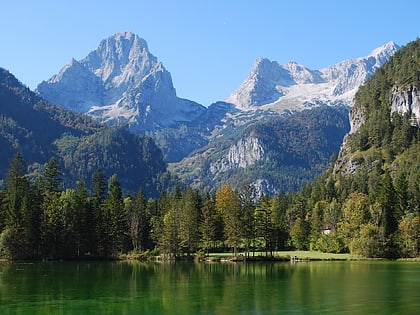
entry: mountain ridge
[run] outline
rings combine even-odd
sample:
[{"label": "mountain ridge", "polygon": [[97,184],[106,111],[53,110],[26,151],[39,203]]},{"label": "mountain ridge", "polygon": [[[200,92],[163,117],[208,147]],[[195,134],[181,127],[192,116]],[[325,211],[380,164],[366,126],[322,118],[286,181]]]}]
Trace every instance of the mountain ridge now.
[{"label": "mountain ridge", "polygon": [[[87,85],[80,87],[69,82],[55,92],[62,95],[66,89],[76,95],[63,94],[77,104],[78,97],[86,101],[78,108],[84,108],[89,115],[100,121],[113,125],[126,124],[132,133],[151,135],[162,150],[166,161],[170,163],[181,163],[173,166],[185,178],[184,174],[194,174],[192,181],[197,181],[201,175],[192,169],[197,162],[182,163],[186,159],[190,160],[199,159],[205,150],[207,154],[229,161],[225,154],[239,154],[233,147],[224,153],[226,147],[235,143],[242,132],[255,123],[269,122],[304,110],[326,105],[337,107],[352,107],[355,90],[391,55],[400,48],[395,43],[390,42],[374,50],[368,56],[341,61],[332,66],[317,70],[312,70],[293,61],[281,66],[277,61],[271,61],[266,58],[257,58],[249,74],[243,84],[224,101],[218,101],[208,107],[177,97],[170,74],[159,60],[148,51],[147,42],[130,32],[116,34],[102,41],[96,49],[77,63],[83,67],[82,74],[86,71]],[[38,92],[51,101],[45,91],[49,88],[54,92],[54,87],[45,82],[38,87]],[[251,156],[258,156],[257,152],[247,152]],[[63,68],[64,73],[72,74]],[[259,150],[258,144],[254,149]],[[257,144],[257,139],[252,143]]]},{"label": "mountain ridge", "polygon": [[[305,102],[315,104],[320,101],[325,102],[328,98],[342,101],[351,106],[355,91],[378,68],[392,55],[401,48],[391,41],[386,44],[373,50],[368,56],[344,60],[333,65],[319,70],[312,70],[293,61],[281,66],[276,62],[263,58],[257,58],[249,74],[240,87],[224,100],[243,110],[255,109],[256,107],[283,110],[284,104],[282,98],[291,99],[298,103],[296,107],[291,105],[285,108],[290,110],[306,108]],[[311,96],[305,97],[296,90],[301,89],[306,91],[311,88]],[[319,85],[318,89],[310,85]]]}]

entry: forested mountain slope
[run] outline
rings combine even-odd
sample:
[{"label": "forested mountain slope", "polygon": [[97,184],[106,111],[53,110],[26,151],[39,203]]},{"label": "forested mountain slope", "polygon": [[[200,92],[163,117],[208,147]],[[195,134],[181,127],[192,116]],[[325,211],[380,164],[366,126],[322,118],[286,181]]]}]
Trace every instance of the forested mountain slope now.
[{"label": "forested mountain slope", "polygon": [[116,128],[110,128],[96,122],[88,117],[51,105],[25,87],[11,74],[6,70],[0,68],[0,139],[1,153],[0,166],[0,178],[4,179],[11,159],[15,153],[20,152],[27,164],[34,177],[42,169],[44,164],[52,157],[57,157],[61,167],[66,185],[72,186],[78,180],[83,180],[89,183],[94,172],[101,169],[107,177],[117,173],[124,189],[136,191],[139,187],[143,187],[147,192],[155,195],[160,184],[158,179],[166,170],[166,165],[163,160],[161,152],[150,138],[143,136],[136,136],[127,132],[123,126]]},{"label": "forested mountain slope", "polygon": [[[415,257],[420,255],[420,131],[419,127],[420,114],[420,39],[406,45],[385,63],[357,92],[354,106],[351,111],[352,132],[345,139],[338,159],[328,172],[296,195],[296,200],[305,200],[306,211],[299,224],[306,223],[310,229],[310,236],[307,240],[308,247],[329,251],[345,251],[370,257]],[[328,234],[322,233],[324,229]]]},{"label": "forested mountain slope", "polygon": [[226,183],[237,190],[244,184],[252,184],[260,194],[267,194],[272,195],[281,191],[286,192],[297,191],[306,183],[327,169],[332,155],[337,154],[344,136],[350,129],[348,121],[348,108],[322,106],[311,110],[307,110],[265,122],[257,122],[244,129],[236,134],[233,130],[228,137],[222,137],[178,163],[171,164],[169,168],[188,184],[205,191],[213,191]]}]

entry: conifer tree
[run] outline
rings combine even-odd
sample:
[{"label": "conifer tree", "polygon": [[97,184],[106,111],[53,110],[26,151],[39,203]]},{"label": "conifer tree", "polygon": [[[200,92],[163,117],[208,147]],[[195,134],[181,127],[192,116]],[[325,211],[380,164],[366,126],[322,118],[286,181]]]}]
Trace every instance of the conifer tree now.
[{"label": "conifer tree", "polygon": [[146,247],[149,239],[150,227],[150,216],[148,212],[147,206],[147,202],[146,198],[142,189],[140,189],[135,195],[126,202],[127,214],[128,226],[132,248],[136,251],[143,251]]},{"label": "conifer tree", "polygon": [[126,216],[124,210],[124,204],[123,200],[121,187],[118,181],[117,175],[115,174],[111,176],[109,182],[108,195],[104,202],[105,210],[108,221],[106,222],[107,226],[106,228],[107,232],[108,240],[110,243],[111,254],[114,254],[118,252],[122,252],[124,243],[125,233],[127,231],[126,222]]},{"label": "conifer tree", "polygon": [[92,251],[93,247],[92,241],[93,237],[93,233],[95,224],[94,218],[92,212],[92,208],[88,198],[88,192],[86,187],[84,181],[78,181],[76,185],[75,193],[76,209],[76,230],[75,232],[77,236],[76,242],[77,250],[77,256],[80,256]]},{"label": "conifer tree", "polygon": [[40,192],[43,198],[42,203],[41,236],[41,243],[44,258],[57,258],[62,234],[61,228],[63,223],[62,220],[62,215],[60,212],[59,201],[61,189],[61,170],[58,161],[54,156],[47,163],[44,171],[40,180]]},{"label": "conifer tree", "polygon": [[203,249],[207,251],[212,247],[217,239],[218,221],[218,216],[215,207],[214,200],[208,193],[204,199],[203,204],[201,210],[200,222],[199,227]]},{"label": "conifer tree", "polygon": [[92,193],[91,204],[91,215],[92,219],[91,232],[91,237],[90,241],[92,248],[92,254],[100,256],[107,256],[109,243],[108,238],[106,234],[106,227],[107,219],[105,211],[104,212],[103,202],[105,198],[107,185],[105,176],[99,168],[92,176],[92,185],[91,189]]},{"label": "conifer tree", "polygon": [[198,193],[194,191],[188,186],[182,198],[181,205],[180,222],[179,231],[180,245],[182,249],[189,257],[191,253],[196,251],[198,246],[199,234],[198,228],[199,220],[199,214],[200,202],[199,198]]},{"label": "conifer tree", "polygon": [[57,193],[61,191],[61,171],[59,163],[57,159],[58,158],[53,157],[47,162],[43,176],[42,184],[42,188],[45,193]]},{"label": "conifer tree", "polygon": [[6,206],[6,226],[15,226],[19,225],[22,219],[22,215],[21,211],[22,205],[22,201],[24,200],[25,190],[27,189],[28,183],[24,176],[25,176],[25,163],[22,156],[18,153],[12,158],[7,175],[5,195],[4,198]]},{"label": "conifer tree", "polygon": [[93,196],[100,200],[104,198],[105,197],[106,189],[106,179],[101,169],[99,169],[93,174],[92,179],[92,188]]},{"label": "conifer tree", "polygon": [[393,257],[396,255],[395,248],[395,244],[394,240],[395,234],[398,228],[398,223],[399,217],[396,212],[395,208],[396,202],[396,196],[391,177],[388,172],[385,172],[382,179],[378,196],[378,200],[382,208],[383,213],[382,218],[380,225],[383,230],[386,243],[386,252],[385,254],[389,257]]},{"label": "conifer tree", "polygon": [[6,188],[3,195],[3,201],[0,209],[3,213],[4,223],[0,238],[2,241],[0,245],[0,250],[3,250],[9,258],[16,259],[24,259],[35,258],[38,256],[39,244],[39,205],[35,189],[26,178],[25,163],[21,155],[17,152],[11,161],[6,180]]}]

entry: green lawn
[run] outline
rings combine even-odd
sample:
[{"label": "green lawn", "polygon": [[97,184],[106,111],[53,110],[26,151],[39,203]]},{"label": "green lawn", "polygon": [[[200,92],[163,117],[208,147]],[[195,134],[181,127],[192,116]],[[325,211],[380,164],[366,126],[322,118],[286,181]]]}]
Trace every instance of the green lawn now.
[{"label": "green lawn", "polygon": [[295,256],[300,259],[326,260],[349,260],[355,257],[350,254],[343,254],[325,253],[317,251],[280,251],[274,253],[275,256],[279,256],[282,257],[286,256],[293,257]]},{"label": "green lawn", "polygon": [[[342,254],[326,253],[315,251],[278,251],[273,253],[275,257],[284,257],[288,258],[296,256],[298,259],[305,260],[344,260],[357,259],[358,257],[353,256],[349,254]],[[233,253],[212,253],[208,256],[218,258],[231,257]],[[264,256],[266,252],[256,252],[254,256]],[[251,258],[252,257],[253,253],[250,253]],[[245,254],[241,252],[237,254]]]}]

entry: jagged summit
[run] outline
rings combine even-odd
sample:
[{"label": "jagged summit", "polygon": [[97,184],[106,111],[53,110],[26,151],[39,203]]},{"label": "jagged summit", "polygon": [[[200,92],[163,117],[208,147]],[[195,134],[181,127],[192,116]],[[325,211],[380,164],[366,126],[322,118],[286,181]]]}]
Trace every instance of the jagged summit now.
[{"label": "jagged summit", "polygon": [[59,73],[48,80],[39,84],[37,91],[40,95],[52,103],[83,113],[87,113],[101,121],[113,124],[128,123],[132,131],[138,131],[153,130],[160,127],[175,126],[180,123],[194,119],[206,108],[194,102],[178,98],[170,74],[163,65],[149,50],[146,41],[130,31],[115,34],[101,41],[96,49],[79,61],[73,59],[61,69]]},{"label": "jagged summit", "polygon": [[224,101],[237,105],[240,104],[240,109],[249,109],[262,103],[270,103],[276,100],[284,94],[276,88],[278,85],[287,86],[293,84],[293,81],[290,77],[289,73],[284,69],[275,61],[271,61],[265,58],[257,58],[250,73],[239,90]]},{"label": "jagged summit", "polygon": [[289,110],[298,110],[320,104],[327,104],[344,103],[351,106],[354,95],[358,87],[362,84],[384,63],[400,48],[392,41],[374,50],[368,56],[345,60],[329,67],[318,70],[312,70],[293,61],[281,66],[276,62],[261,57],[256,60],[249,74],[241,86],[224,101],[234,104],[238,109],[249,110],[265,106],[278,111]]},{"label": "jagged summit", "polygon": [[320,83],[324,83],[324,79],[322,77],[322,73],[316,70],[311,70],[307,68],[303,65],[297,63],[297,62],[292,61],[283,66],[287,71],[289,71],[290,75],[293,79],[294,84]]},{"label": "jagged summit", "polygon": [[80,61],[107,85],[118,85],[133,81],[132,83],[137,83],[152,70],[155,66],[163,67],[158,61],[156,57],[149,52],[147,44],[145,40],[136,35],[131,32],[118,33],[106,39],[101,41],[97,49],[93,51],[85,58]]},{"label": "jagged summit", "polygon": [[392,55],[401,48],[401,47],[394,42],[393,41],[389,41],[389,42],[373,50],[370,54],[370,56],[383,56],[389,59],[390,56]]}]

